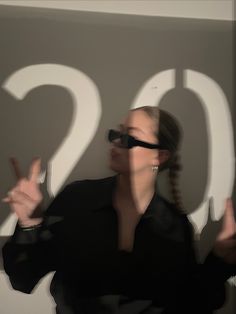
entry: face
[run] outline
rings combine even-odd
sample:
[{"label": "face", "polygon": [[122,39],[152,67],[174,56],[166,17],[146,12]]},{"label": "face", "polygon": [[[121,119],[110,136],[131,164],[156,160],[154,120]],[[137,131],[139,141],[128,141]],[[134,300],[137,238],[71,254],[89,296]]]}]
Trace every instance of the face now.
[{"label": "face", "polygon": [[[149,149],[142,147],[138,146],[128,149],[120,147],[113,142],[111,145],[109,160],[109,165],[112,170],[118,173],[137,173],[152,172],[152,166],[159,165],[159,153],[157,149]],[[130,111],[127,117],[121,121],[120,125],[115,128],[123,133],[127,133],[132,136],[139,140],[150,143],[154,144],[158,143],[157,139],[155,135],[156,126],[154,122],[144,111],[140,110]]]}]

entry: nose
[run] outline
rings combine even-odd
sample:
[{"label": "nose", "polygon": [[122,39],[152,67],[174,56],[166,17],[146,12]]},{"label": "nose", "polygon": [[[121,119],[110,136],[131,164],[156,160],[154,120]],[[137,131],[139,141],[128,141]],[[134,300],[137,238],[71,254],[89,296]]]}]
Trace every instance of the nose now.
[{"label": "nose", "polygon": [[117,151],[124,148],[124,147],[121,142],[120,139],[118,139],[112,142],[113,148]]}]

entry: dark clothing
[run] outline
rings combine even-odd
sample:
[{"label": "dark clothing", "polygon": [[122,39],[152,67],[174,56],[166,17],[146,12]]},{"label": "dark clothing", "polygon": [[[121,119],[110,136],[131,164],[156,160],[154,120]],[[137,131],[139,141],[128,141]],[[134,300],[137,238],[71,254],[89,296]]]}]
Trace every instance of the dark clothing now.
[{"label": "dark clothing", "polygon": [[133,252],[129,252],[118,249],[118,222],[116,210],[112,207],[112,193],[115,187],[117,176],[103,179],[77,181],[67,186],[53,201],[45,213],[44,226],[32,231],[24,231],[17,225],[13,235],[3,248],[4,267],[14,288],[26,293],[30,293],[39,280],[50,271],[56,271],[51,284],[50,291],[57,305],[57,313],[64,314],[111,314],[116,314],[199,313],[212,313],[213,309],[221,306],[224,301],[224,282],[232,273],[235,269],[231,266],[225,264],[211,252],[203,265],[197,263],[193,247],[192,230],[186,215],[179,213],[173,205],[155,193],[146,211],[142,216],[136,228]]}]

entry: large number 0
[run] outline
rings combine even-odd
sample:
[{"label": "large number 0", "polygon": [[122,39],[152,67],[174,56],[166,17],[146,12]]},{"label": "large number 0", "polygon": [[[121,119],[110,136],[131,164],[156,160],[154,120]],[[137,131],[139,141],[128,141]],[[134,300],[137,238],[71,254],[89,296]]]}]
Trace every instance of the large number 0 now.
[{"label": "large number 0", "polygon": [[[231,195],[233,187],[235,169],[233,132],[230,113],[227,100],[220,86],[210,78],[204,74],[190,70],[184,70],[184,87],[194,92],[201,102],[203,106],[208,123],[208,141],[210,146],[208,163],[209,167],[208,174],[208,180],[203,201],[200,205],[190,216],[199,234],[206,223],[207,214],[205,214],[209,204],[209,198],[214,197],[214,208],[215,220],[219,220],[223,213],[223,200],[227,197]],[[154,106],[158,105],[160,100],[164,94],[175,87],[174,76],[175,78],[175,70],[171,69],[159,73],[150,78],[141,88],[133,103],[132,108],[136,108],[146,104]],[[157,86],[159,88],[153,88]]]}]

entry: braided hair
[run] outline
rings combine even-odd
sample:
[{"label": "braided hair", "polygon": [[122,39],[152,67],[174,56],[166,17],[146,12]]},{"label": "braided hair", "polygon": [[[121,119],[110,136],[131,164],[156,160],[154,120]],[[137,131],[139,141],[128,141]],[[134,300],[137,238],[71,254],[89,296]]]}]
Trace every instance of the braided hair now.
[{"label": "braided hair", "polygon": [[157,107],[149,106],[138,107],[132,110],[142,110],[147,113],[149,117],[153,119],[157,126],[157,131],[156,129],[155,134],[158,140],[159,144],[163,145],[169,152],[170,156],[168,160],[159,166],[159,171],[164,171],[162,170],[168,169],[168,175],[170,190],[174,203],[177,208],[180,212],[183,212],[183,207],[181,195],[180,191],[178,186],[179,172],[182,168],[180,161],[180,157],[178,151],[180,143],[182,136],[182,131],[180,126],[176,119],[169,113]]}]

